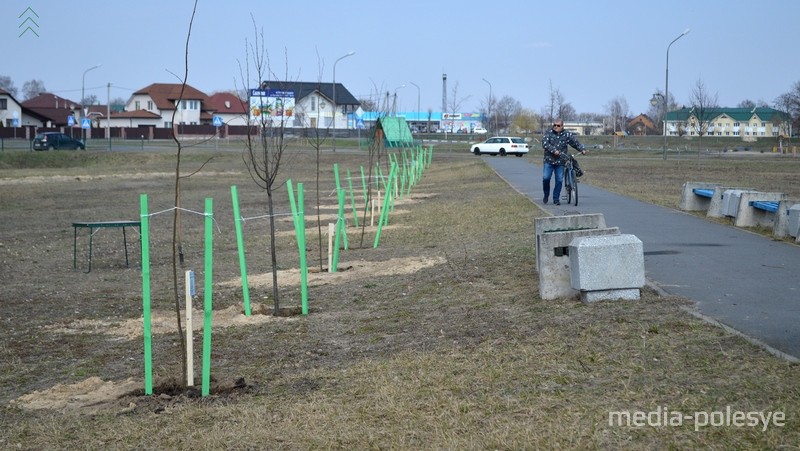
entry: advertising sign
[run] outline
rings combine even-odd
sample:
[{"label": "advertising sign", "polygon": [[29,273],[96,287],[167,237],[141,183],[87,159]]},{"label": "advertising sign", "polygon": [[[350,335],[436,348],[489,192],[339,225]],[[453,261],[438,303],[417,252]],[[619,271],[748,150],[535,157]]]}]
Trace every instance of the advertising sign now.
[{"label": "advertising sign", "polygon": [[[262,120],[275,120],[286,119],[293,116],[295,107],[295,96],[294,91],[290,90],[266,89],[254,89],[250,91],[249,106],[249,113],[251,122]],[[268,117],[273,119],[267,119]]]}]

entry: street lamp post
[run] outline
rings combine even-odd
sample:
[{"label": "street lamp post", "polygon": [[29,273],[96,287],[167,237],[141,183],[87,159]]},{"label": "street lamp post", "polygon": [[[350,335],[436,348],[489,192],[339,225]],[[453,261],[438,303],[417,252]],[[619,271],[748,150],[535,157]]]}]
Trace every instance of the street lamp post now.
[{"label": "street lamp post", "polygon": [[392,108],[393,116],[396,116],[397,110],[397,91],[402,88],[406,87],[406,85],[404,84],[394,89],[393,100],[393,104]]},{"label": "street lamp post", "polygon": [[[492,85],[489,81],[484,78],[481,79],[489,85],[489,102],[487,114],[488,114],[491,119],[492,96]],[[496,130],[496,120],[495,122],[495,126],[493,132],[497,131]]]},{"label": "street lamp post", "polygon": [[666,160],[667,142],[667,136],[666,117],[668,105],[669,93],[668,89],[669,75],[669,52],[671,45],[675,43],[679,39],[685,35],[689,33],[690,29],[688,27],[686,30],[672,41],[670,43],[667,48],[666,55],[665,89],[664,98],[665,109],[664,110],[664,126],[663,149],[663,159]]},{"label": "street lamp post", "polygon": [[336,152],[336,112],[337,108],[336,97],[336,80],[335,82],[336,65],[339,61],[347,57],[354,55],[355,51],[351,51],[346,54],[335,60],[333,67],[332,102],[333,100],[333,151]]},{"label": "street lamp post", "polygon": [[85,146],[85,130],[82,125],[83,120],[86,116],[85,105],[85,79],[86,73],[94,69],[101,67],[102,64],[98,64],[94,66],[87,69],[83,72],[82,79],[81,105],[81,122],[82,138]]},{"label": "street lamp post", "polygon": [[418,92],[417,105],[417,109],[416,114],[417,116],[416,119],[418,123],[420,120],[420,88],[416,83],[412,82],[409,83],[415,86]]}]

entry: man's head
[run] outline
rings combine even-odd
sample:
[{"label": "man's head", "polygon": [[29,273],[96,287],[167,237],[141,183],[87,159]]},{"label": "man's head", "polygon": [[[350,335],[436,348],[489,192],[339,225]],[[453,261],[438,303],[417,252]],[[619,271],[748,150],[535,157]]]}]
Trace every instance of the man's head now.
[{"label": "man's head", "polygon": [[563,132],[563,120],[559,118],[555,120],[554,120],[552,128],[554,132],[559,133]]}]

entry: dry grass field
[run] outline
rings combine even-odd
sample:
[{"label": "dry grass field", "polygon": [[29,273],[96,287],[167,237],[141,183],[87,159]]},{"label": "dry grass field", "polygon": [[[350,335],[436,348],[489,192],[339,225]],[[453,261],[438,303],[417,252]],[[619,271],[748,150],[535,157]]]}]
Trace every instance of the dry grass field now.
[{"label": "dry grass field", "polygon": [[[315,151],[295,147],[287,153],[275,197],[280,302],[285,314],[274,316],[266,196],[249,178],[239,148],[183,149],[183,174],[205,167],[182,182],[184,266],[198,273],[194,318],[203,318],[203,201],[214,198],[213,319],[210,396],[184,385],[173,290],[171,248],[174,198],[174,153],[167,149],[123,152],[5,152],[0,157],[0,449],[624,449],[797,449],[800,442],[800,368],[686,312],[692,300],[664,297],[644,288],[641,301],[585,304],[576,299],[540,300],[534,262],[533,218],[547,214],[507,186],[476,157],[443,145],[435,147],[433,162],[409,193],[396,201],[378,247],[373,247],[375,227],[356,228],[348,207],[348,249],[340,250],[338,272],[327,273],[327,224],[336,218],[333,164],[356,177],[368,162],[365,152],[352,149],[321,153],[318,190]],[[585,158],[586,182],[650,202],[676,208],[682,183],[688,180],[743,184],[800,197],[800,161],[784,156],[685,155],[664,161],[653,151],[596,151]],[[138,219],[141,193],[148,194],[150,217],[154,395],[144,395],[141,256],[137,234],[131,232],[130,267],[126,267],[120,230],[107,228],[94,234],[92,272],[85,272],[86,232],[78,237],[78,269],[73,269],[73,221]],[[310,312],[300,316],[299,260],[284,180],[304,183]],[[239,188],[253,316],[244,317],[230,187]],[[613,412],[643,413],[647,424],[612,424]],[[195,333],[195,379],[199,385],[202,330]],[[754,412],[774,414],[769,421],[736,415]]]}]

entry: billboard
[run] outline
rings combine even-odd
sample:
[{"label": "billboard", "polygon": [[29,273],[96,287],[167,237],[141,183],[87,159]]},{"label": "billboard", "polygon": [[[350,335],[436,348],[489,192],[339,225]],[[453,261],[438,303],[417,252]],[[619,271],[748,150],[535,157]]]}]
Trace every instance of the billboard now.
[{"label": "billboard", "polygon": [[251,122],[264,121],[275,121],[286,120],[293,116],[295,108],[295,95],[293,90],[265,89],[253,89],[250,91],[249,104],[249,114]]}]

